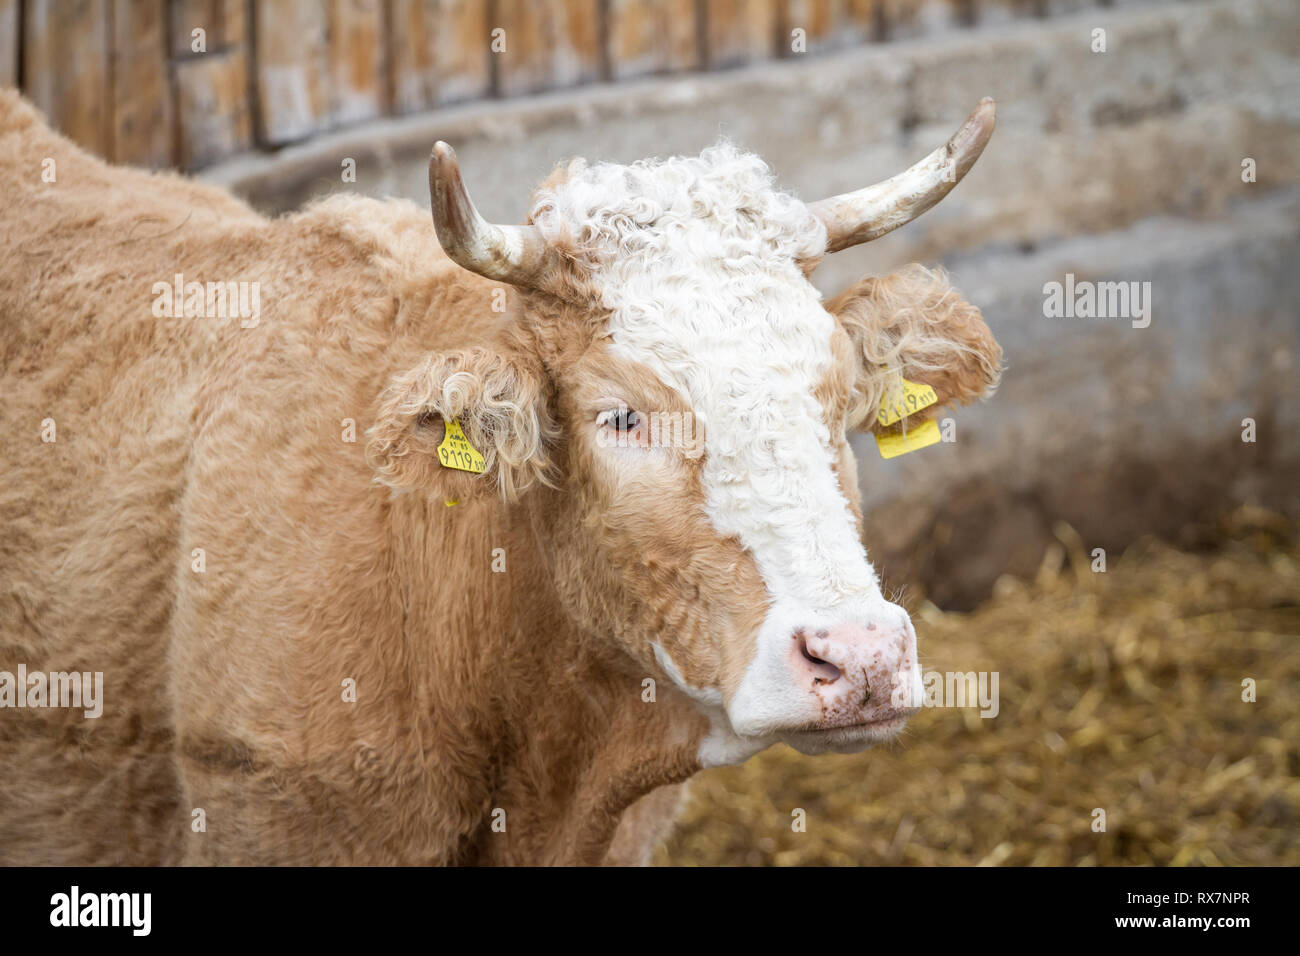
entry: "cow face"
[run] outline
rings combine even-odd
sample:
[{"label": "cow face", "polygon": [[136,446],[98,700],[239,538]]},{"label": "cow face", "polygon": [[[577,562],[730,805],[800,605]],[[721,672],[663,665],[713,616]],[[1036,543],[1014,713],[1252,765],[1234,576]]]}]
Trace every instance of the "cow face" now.
[{"label": "cow face", "polygon": [[[473,478],[444,472],[431,450],[441,432],[428,432],[424,454],[410,446],[422,423],[457,417],[488,460],[489,471],[509,497],[539,478],[552,484],[537,521],[564,605],[578,625],[674,683],[712,716],[716,731],[701,751],[706,763],[725,762],[779,738],[806,752],[857,750],[898,733],[920,694],[915,630],[903,609],[886,598],[863,546],[856,471],[847,436],[873,421],[885,383],[898,374],[935,386],[941,405],[970,401],[995,386],[1000,363],[999,351],[976,309],[951,290],[943,276],[915,266],[885,280],[866,280],[826,306],[806,275],[823,253],[863,226],[844,217],[868,200],[858,194],[811,206],[775,190],[763,162],[726,144],[693,157],[624,166],[573,163],[538,189],[529,226],[516,233],[478,221],[447,156],[435,154],[431,183],[440,238],[456,260],[524,289],[509,342],[493,349],[437,355],[396,382],[380,420],[376,464],[386,481],[455,493]],[[386,454],[382,442],[405,442],[402,454]]]}]

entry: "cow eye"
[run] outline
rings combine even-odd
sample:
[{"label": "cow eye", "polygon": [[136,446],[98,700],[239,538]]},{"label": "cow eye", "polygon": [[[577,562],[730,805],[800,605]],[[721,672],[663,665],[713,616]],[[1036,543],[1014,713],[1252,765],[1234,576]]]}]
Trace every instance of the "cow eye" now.
[{"label": "cow eye", "polygon": [[625,408],[607,410],[600,413],[597,418],[597,424],[611,428],[621,433],[634,431],[639,427],[641,420],[639,413]]}]

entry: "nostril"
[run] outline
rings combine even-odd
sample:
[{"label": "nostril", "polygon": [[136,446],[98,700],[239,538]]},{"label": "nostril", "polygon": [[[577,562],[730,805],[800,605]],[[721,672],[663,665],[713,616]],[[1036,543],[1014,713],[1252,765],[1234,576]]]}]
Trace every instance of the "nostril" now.
[{"label": "nostril", "polygon": [[811,665],[814,672],[814,684],[828,684],[833,682],[841,676],[841,672],[837,666],[815,655],[809,648],[806,637],[801,633],[799,637],[799,647],[802,657]]}]

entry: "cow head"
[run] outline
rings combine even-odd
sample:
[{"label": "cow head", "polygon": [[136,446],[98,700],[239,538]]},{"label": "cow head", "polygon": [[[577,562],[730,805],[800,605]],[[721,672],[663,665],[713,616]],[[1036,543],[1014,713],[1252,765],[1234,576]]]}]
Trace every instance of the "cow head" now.
[{"label": "cow head", "polygon": [[[994,104],[985,99],[950,142],[904,173],[876,186],[808,205],[776,190],[762,160],[723,143],[696,157],[620,165],[569,163],[537,190],[528,225],[499,227],[481,219],[468,197],[451,149],[438,143],[429,166],[434,219],[443,248],[460,266],[519,290],[510,331],[497,346],[432,355],[395,382],[371,439],[375,463],[386,482],[461,499],[494,482],[510,499],[541,480],[552,485],[534,519],[564,605],[591,638],[673,681],[714,719],[715,732],[701,752],[706,763],[723,762],[779,739],[807,752],[856,750],[896,734],[910,712],[920,680],[915,633],[906,611],[886,598],[860,539],[861,516],[851,432],[872,427],[885,385],[897,374],[935,387],[940,406],[971,401],[995,387],[1001,354],[978,312],[937,273],[915,266],[884,279],[866,279],[827,305],[806,276],[824,254],[875,238],[922,213],[946,194],[974,163],[993,130]],[[455,417],[486,458],[486,476],[441,468],[435,449],[445,421]]]}]

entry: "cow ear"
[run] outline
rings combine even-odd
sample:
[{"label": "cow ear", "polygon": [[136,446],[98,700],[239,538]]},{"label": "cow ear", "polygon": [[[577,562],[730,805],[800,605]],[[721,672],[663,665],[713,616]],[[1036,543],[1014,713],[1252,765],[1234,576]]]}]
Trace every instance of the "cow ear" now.
[{"label": "cow ear", "polygon": [[[367,458],[379,482],[399,490],[422,489],[448,499],[467,500],[497,490],[510,502],[537,480],[546,481],[550,464],[547,447],[556,435],[548,409],[546,375],[536,363],[482,348],[428,354],[418,365],[398,375],[380,398],[374,425],[368,430]],[[453,433],[445,454],[439,454],[450,427]],[[468,448],[455,437],[457,425],[468,441]]]},{"label": "cow ear", "polygon": [[1001,374],[1002,352],[978,309],[952,288],[945,272],[913,264],[887,277],[863,279],[827,305],[850,337],[858,365],[854,399],[848,418],[851,428],[874,428],[880,402],[899,374],[909,381],[934,387],[939,401],[908,419],[912,423],[934,416],[943,406],[967,404],[993,393]]}]

